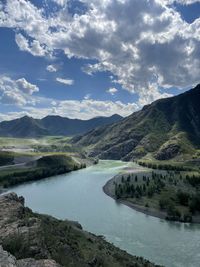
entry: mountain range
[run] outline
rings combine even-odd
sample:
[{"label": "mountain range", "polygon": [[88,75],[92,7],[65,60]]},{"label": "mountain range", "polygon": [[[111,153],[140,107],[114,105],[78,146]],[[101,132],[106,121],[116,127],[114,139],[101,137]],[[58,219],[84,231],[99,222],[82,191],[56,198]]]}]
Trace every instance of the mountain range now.
[{"label": "mountain range", "polygon": [[0,123],[0,136],[9,137],[39,137],[49,135],[56,135],[71,136],[85,133],[97,127],[110,124],[118,121],[122,119],[122,117],[116,114],[109,117],[98,117],[88,120],[71,119],[58,116],[48,116],[41,119],[35,119],[31,117],[25,116],[21,118],[9,121],[4,121]]},{"label": "mountain range", "polygon": [[173,158],[190,157],[195,155],[200,147],[200,84],[194,88],[177,96],[158,100],[149,105],[144,106],[142,110],[136,112],[120,121],[105,127],[105,126],[94,129],[84,135],[73,138],[73,142],[87,148],[89,155],[96,156],[102,159],[114,159],[131,160],[146,157],[152,157],[159,160],[168,160]]}]

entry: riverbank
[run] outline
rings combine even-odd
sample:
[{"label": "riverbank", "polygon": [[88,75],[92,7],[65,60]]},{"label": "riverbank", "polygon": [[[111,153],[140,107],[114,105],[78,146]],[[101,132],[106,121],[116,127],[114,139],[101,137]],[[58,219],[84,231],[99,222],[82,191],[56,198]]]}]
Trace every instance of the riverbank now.
[{"label": "riverbank", "polygon": [[142,207],[136,204],[130,202],[126,200],[118,199],[116,199],[116,197],[113,193],[113,183],[115,180],[115,178],[111,178],[103,187],[103,189],[104,193],[113,199],[118,203],[123,204],[139,212],[141,212],[145,214],[146,215],[156,217],[161,219],[165,219],[166,215],[165,213],[157,212],[159,211],[155,210],[145,207]]},{"label": "riverbank", "polygon": [[[131,202],[124,199],[117,199],[114,193],[114,185],[116,181],[118,176],[115,176],[106,183],[103,187],[103,189],[104,193],[113,199],[117,202],[121,204],[123,204],[139,212],[141,212],[146,215],[156,217],[161,219],[165,219],[166,215],[164,212],[160,212],[154,209],[149,208],[140,206],[136,204]],[[148,172],[150,171],[146,168],[136,165],[135,168],[130,167],[124,169],[123,173],[130,174],[136,174],[136,175],[140,173]]]},{"label": "riverbank", "polygon": [[8,262],[13,263],[12,267],[18,267],[25,266],[29,267],[38,266],[66,267],[70,265],[72,267],[80,267],[97,266],[108,267],[112,266],[119,267],[133,266],[144,267],[160,267],[141,257],[133,256],[109,243],[100,236],[95,235],[83,230],[79,223],[66,220],[59,220],[53,217],[32,212],[32,210],[24,206],[24,197],[19,197],[14,193],[10,193],[0,197],[0,266],[6,266]]},{"label": "riverbank", "polygon": [[118,203],[123,204],[135,210],[144,214],[166,220],[187,223],[200,223],[199,200],[199,196],[197,188],[190,184],[188,177],[184,178],[181,174],[174,176],[171,171],[168,178],[168,172],[164,171],[158,171],[146,170],[146,172],[137,169],[132,171],[131,169],[123,172],[117,175],[111,179],[102,187],[105,194],[112,198]]}]

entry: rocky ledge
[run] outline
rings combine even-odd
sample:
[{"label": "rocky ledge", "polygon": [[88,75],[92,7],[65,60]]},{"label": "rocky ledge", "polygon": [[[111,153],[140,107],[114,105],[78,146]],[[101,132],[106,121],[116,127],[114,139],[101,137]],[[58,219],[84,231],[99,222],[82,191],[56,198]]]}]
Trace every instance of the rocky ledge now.
[{"label": "rocky ledge", "polygon": [[150,267],[157,266],[142,258],[132,256],[105,241],[102,237],[96,236],[83,230],[80,224],[66,220],[62,221],[46,215],[41,215],[33,212],[28,208],[24,206],[24,197],[18,197],[15,193],[11,193],[0,196],[0,267],[59,267],[63,266],[78,267],[134,267]]}]

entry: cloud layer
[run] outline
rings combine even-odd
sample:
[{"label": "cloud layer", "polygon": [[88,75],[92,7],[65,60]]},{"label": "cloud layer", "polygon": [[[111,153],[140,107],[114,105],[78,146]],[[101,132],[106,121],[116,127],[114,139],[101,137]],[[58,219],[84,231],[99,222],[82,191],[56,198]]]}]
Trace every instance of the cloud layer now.
[{"label": "cloud layer", "polygon": [[[57,8],[53,9],[47,13],[45,9],[34,6],[30,1],[20,0],[8,0],[0,5],[0,27],[13,28],[16,32],[15,40],[20,50],[28,52],[34,56],[47,57],[56,57],[56,50],[62,50],[67,57],[71,57],[96,60],[97,63],[85,66],[84,71],[89,74],[101,71],[109,71],[116,78],[112,82],[120,84],[122,88],[132,93],[137,93],[139,97],[138,105],[132,104],[125,105],[120,102],[102,102],[86,99],[81,102],[67,102],[71,108],[76,104],[79,111],[84,109],[87,104],[85,115],[87,118],[87,112],[93,112],[97,116],[103,106],[106,114],[110,114],[109,104],[113,109],[113,114],[118,108],[123,116],[138,107],[151,102],[158,98],[170,96],[167,90],[171,87],[182,88],[190,87],[199,82],[200,68],[200,17],[190,24],[183,20],[180,14],[173,8],[172,3],[190,4],[200,1],[194,0],[89,0],[79,0],[87,7],[85,12],[80,14],[70,14],[69,9],[70,0],[52,0],[47,3],[57,3]],[[7,79],[0,79],[1,101],[2,103],[15,102],[22,106],[30,100],[26,97],[38,91],[37,86],[28,85],[24,78],[17,81]],[[58,77],[57,81],[67,85],[73,85],[73,80],[65,79]],[[46,68],[50,72],[56,72],[56,66],[50,65]],[[108,89],[109,94],[116,94],[115,87]],[[62,113],[64,102],[56,109]],[[14,90],[8,89],[12,82]],[[7,89],[3,90],[2,82]],[[78,117],[78,112],[73,111]],[[96,112],[91,107],[95,107]]]},{"label": "cloud layer", "polygon": [[[139,93],[141,103],[168,95],[160,92],[160,88],[176,87],[181,88],[191,86],[199,81],[200,63],[200,19],[195,20],[192,24],[189,24],[182,19],[179,13],[168,5],[176,2],[187,4],[199,1],[187,0],[143,0],[81,0],[87,6],[87,10],[83,15],[75,14],[73,17],[68,11],[67,4],[71,1],[54,1],[61,7],[47,15],[45,11],[34,6],[30,1],[20,0],[7,0],[5,5],[1,6],[0,17],[0,26],[13,28],[18,30],[16,37],[16,42],[21,50],[30,52],[32,55],[41,56],[51,55],[57,49],[63,50],[67,57],[74,57],[81,58],[96,59],[99,63],[87,66],[87,70],[90,74],[97,71],[109,71],[114,74],[117,78],[115,82],[121,84],[123,88],[129,91]],[[23,34],[25,31],[26,37]]]},{"label": "cloud layer", "polygon": [[[123,116],[127,116],[138,109],[138,105],[133,103],[123,103],[120,101],[103,101],[91,99],[89,94],[82,101],[74,100],[56,100],[54,99],[41,97],[34,93],[39,92],[39,88],[35,85],[29,82],[24,78],[22,78],[15,80],[7,76],[0,76],[0,104],[11,105],[15,105],[23,111],[11,112],[7,112],[7,114],[0,113],[0,120],[9,120],[17,118],[26,115],[31,116],[37,118],[41,118],[48,115],[59,115],[64,117],[84,119],[89,119],[96,116],[110,116],[117,113]],[[70,80],[65,80],[61,82],[68,85],[71,83]]]},{"label": "cloud layer", "polygon": [[36,118],[42,118],[48,115],[59,115],[65,117],[83,119],[89,119],[93,117],[100,116],[110,116],[116,113],[124,116],[128,116],[138,108],[137,104],[131,103],[125,104],[120,101],[113,102],[111,101],[101,101],[90,99],[85,99],[81,101],[76,100],[54,101],[49,103],[48,107],[43,107],[37,108],[33,106],[32,107],[28,106],[24,106],[23,111],[17,112],[9,112],[6,114],[0,113],[0,121],[5,120],[9,120],[17,118],[26,115]]}]

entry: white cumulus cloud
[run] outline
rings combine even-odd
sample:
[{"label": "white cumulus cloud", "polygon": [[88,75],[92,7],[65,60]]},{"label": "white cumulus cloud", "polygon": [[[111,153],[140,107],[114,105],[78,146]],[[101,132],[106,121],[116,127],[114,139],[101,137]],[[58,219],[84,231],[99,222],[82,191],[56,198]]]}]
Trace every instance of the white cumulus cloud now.
[{"label": "white cumulus cloud", "polygon": [[0,102],[4,104],[13,104],[21,106],[28,104],[34,105],[35,104],[35,100],[31,95],[34,93],[39,91],[39,89],[36,85],[32,84],[25,79],[26,78],[21,78],[17,80],[11,79],[10,77],[6,76],[0,76]]},{"label": "white cumulus cloud", "polygon": [[29,40],[25,38],[22,34],[18,33],[20,34],[16,34],[15,39],[16,42],[18,46],[21,51],[25,51],[30,53],[34,56],[40,56],[51,55],[50,53],[44,44],[42,45],[38,40],[34,40],[30,42]]},{"label": "white cumulus cloud", "polygon": [[39,91],[39,89],[36,85],[29,83],[25,78],[21,78],[17,80],[16,79],[16,84],[19,90],[22,90],[25,94],[29,94],[32,95],[34,93]]},{"label": "white cumulus cloud", "polygon": [[[66,5],[72,1],[55,1],[61,6],[56,11],[54,10],[47,15],[44,8],[38,8],[29,1],[21,0],[7,0],[0,8],[0,26],[17,29],[16,40],[20,49],[24,51],[28,51],[34,55],[45,56],[52,53],[58,49],[62,50],[68,58],[73,57],[87,59],[93,59],[97,63],[88,65],[83,69],[90,74],[100,71],[107,71],[115,77],[115,82],[119,83],[124,89],[138,94],[139,98],[139,103],[147,103],[161,97],[170,96],[167,92],[167,88],[172,87],[181,88],[190,87],[199,82],[200,64],[200,18],[189,24],[181,18],[181,15],[175,10],[171,4],[176,1],[167,0],[81,0],[87,7],[85,13],[70,15]],[[177,0],[177,2],[184,4],[190,4],[199,1],[189,0]]]}]

